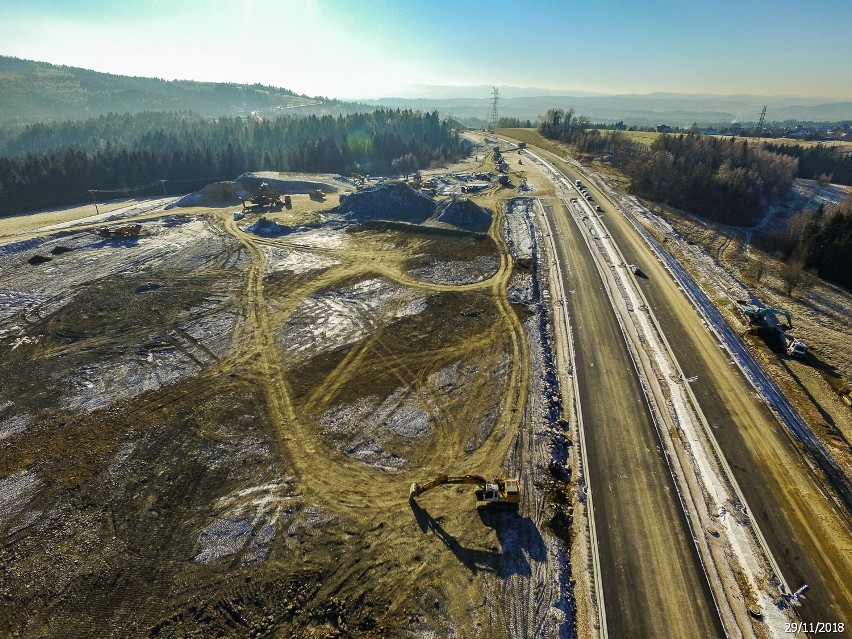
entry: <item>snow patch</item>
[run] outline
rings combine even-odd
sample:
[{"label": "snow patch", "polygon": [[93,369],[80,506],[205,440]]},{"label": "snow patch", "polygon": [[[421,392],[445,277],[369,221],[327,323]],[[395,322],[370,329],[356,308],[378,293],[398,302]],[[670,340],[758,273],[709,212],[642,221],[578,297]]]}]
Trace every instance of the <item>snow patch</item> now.
[{"label": "snow patch", "polygon": [[31,422],[31,418],[25,414],[14,415],[0,419],[0,441],[17,434],[24,432]]},{"label": "snow patch", "polygon": [[401,314],[412,310],[411,304],[417,300],[416,293],[381,278],[372,278],[341,289],[315,294],[302,302],[284,327],[282,341],[291,361],[298,363],[309,358],[356,342],[363,337],[394,321]]},{"label": "snow patch", "polygon": [[267,259],[267,272],[287,271],[296,274],[300,274],[318,270],[323,270],[340,264],[339,260],[320,254],[303,250],[269,246],[262,247]]},{"label": "snow patch", "polygon": [[31,501],[40,482],[33,472],[23,471],[0,479],[0,529],[5,529],[12,521]]},{"label": "snow patch", "polygon": [[266,558],[277,531],[277,522],[282,512],[283,504],[290,498],[283,495],[283,486],[279,480],[258,486],[254,486],[237,491],[218,500],[216,506],[223,511],[220,517],[213,521],[200,532],[197,542],[198,550],[194,559],[197,563],[206,564],[240,553],[244,553],[241,560],[244,565],[256,564]]}]

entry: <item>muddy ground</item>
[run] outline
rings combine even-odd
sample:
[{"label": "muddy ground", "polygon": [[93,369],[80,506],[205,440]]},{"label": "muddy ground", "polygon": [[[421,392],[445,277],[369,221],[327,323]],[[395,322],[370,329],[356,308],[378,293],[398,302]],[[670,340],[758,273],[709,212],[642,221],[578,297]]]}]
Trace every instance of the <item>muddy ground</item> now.
[{"label": "muddy ground", "polygon": [[[103,239],[84,222],[47,230],[27,219],[25,236],[0,238],[0,559],[0,634],[16,637],[378,637],[571,636],[574,625],[566,544],[571,517],[557,503],[565,478],[548,470],[569,444],[559,429],[548,330],[534,261],[520,262],[506,244],[534,249],[534,238],[512,236],[524,224],[501,222],[505,194],[482,199],[498,216],[486,233],[405,225],[347,225],[298,194],[291,210],[264,214],[289,232],[266,236],[247,231],[260,214],[233,221],[233,206],[147,211],[132,218],[143,226],[138,238]],[[409,505],[408,484],[440,473],[521,474],[529,497],[518,513],[477,511],[471,489],[439,488]]]}]

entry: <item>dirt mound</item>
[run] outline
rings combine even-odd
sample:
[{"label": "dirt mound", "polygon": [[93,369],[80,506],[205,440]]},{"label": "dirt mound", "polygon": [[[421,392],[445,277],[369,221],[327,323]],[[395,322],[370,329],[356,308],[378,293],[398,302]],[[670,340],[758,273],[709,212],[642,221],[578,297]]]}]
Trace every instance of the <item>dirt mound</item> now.
[{"label": "dirt mound", "polygon": [[292,227],[282,225],[273,220],[267,219],[266,217],[262,217],[246,228],[246,231],[262,236],[267,237],[278,236],[290,233],[293,231]]},{"label": "dirt mound", "polygon": [[325,194],[338,192],[338,187],[327,182],[316,181],[291,177],[270,177],[269,172],[263,172],[258,174],[246,173],[241,175],[236,179],[237,189],[259,189],[262,183],[266,183],[269,188],[286,194],[306,194],[319,189]]},{"label": "dirt mound", "polygon": [[485,231],[490,227],[492,219],[491,214],[485,209],[467,199],[455,199],[444,202],[440,205],[437,213],[436,220],[441,222],[471,229]]},{"label": "dirt mound", "polygon": [[384,183],[341,197],[341,203],[337,210],[350,219],[358,221],[371,220],[382,220],[421,223],[427,219],[434,213],[435,201],[415,190],[403,182]]},{"label": "dirt mound", "polygon": [[233,200],[236,199],[236,192],[239,187],[236,182],[228,181],[224,181],[210,184],[208,184],[199,191],[202,203],[207,203],[217,201]]},{"label": "dirt mound", "polygon": [[185,207],[198,206],[202,204],[202,197],[200,192],[195,192],[187,194],[163,208],[167,210],[177,207]]}]

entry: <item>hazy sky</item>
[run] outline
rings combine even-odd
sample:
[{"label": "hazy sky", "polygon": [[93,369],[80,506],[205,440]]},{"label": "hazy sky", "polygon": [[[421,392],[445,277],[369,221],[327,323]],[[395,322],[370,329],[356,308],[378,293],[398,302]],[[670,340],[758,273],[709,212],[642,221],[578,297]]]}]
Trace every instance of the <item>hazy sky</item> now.
[{"label": "hazy sky", "polygon": [[366,0],[5,0],[0,5],[0,54],[129,75],[213,81],[254,82],[281,86],[306,94],[350,98],[366,98],[420,95],[414,85],[506,85],[616,93],[644,93],[656,91],[801,95],[852,98],[852,2],[848,0],[750,0],[699,2],[692,0],[487,0],[380,1]]}]

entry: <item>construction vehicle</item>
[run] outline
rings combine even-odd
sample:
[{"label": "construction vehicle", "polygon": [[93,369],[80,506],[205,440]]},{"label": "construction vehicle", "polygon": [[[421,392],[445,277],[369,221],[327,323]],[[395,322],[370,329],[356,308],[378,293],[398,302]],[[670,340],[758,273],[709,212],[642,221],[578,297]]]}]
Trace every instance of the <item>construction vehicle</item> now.
[{"label": "construction vehicle", "polygon": [[807,351],[807,345],[793,337],[785,335],[784,337],[786,344],[786,353],[791,356],[799,358],[804,357]]},{"label": "construction vehicle", "polygon": [[422,485],[415,482],[411,484],[409,494],[410,501],[433,488],[447,484],[472,484],[478,487],[475,491],[477,507],[486,506],[517,508],[521,500],[520,480],[516,478],[496,478],[490,481],[478,475],[471,475],[451,476],[442,474]]},{"label": "construction vehicle", "polygon": [[273,209],[280,209],[283,205],[281,200],[282,192],[278,190],[270,188],[266,182],[262,182],[258,188],[238,192],[244,211],[248,204],[260,207],[269,207]]},{"label": "construction vehicle", "polygon": [[754,305],[747,305],[742,308],[742,313],[754,324],[771,324],[772,322],[767,318],[770,316],[776,316],[780,315],[784,316],[787,321],[788,327],[792,329],[792,317],[790,312],[785,310],[768,307],[758,307]]},{"label": "construction vehicle", "polygon": [[[786,354],[798,358],[804,357],[807,351],[807,345],[784,332],[793,328],[792,317],[790,312],[786,310],[760,306],[740,302],[740,309],[744,317],[748,318],[751,324],[767,328],[774,332],[777,336],[779,344]],[[786,327],[779,323],[778,316],[783,316],[787,323]]]},{"label": "construction vehicle", "polygon": [[129,238],[139,237],[143,225],[139,224],[130,225],[115,227],[103,227],[97,230],[98,235],[106,239]]}]

